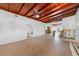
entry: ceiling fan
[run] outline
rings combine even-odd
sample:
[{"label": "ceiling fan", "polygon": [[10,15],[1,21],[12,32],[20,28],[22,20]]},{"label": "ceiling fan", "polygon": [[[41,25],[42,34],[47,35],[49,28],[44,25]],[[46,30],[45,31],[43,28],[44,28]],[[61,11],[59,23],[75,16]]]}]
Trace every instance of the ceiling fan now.
[{"label": "ceiling fan", "polygon": [[40,16],[40,14],[36,8],[34,11],[34,16],[35,18],[39,18]]}]

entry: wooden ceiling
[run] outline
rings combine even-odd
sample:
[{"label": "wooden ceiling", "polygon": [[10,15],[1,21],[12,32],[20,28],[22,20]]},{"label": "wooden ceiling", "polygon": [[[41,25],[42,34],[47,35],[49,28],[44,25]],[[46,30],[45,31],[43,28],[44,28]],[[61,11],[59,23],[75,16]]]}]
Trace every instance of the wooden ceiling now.
[{"label": "wooden ceiling", "polygon": [[[79,4],[77,3],[0,3],[0,9],[6,10],[6,11],[21,15],[26,17],[31,18],[35,20],[45,22],[46,23],[54,21],[58,21],[62,19],[63,18],[70,16],[75,15],[76,12],[79,6]],[[40,14],[40,17],[38,18],[35,17],[34,14],[35,9],[37,9]]]}]

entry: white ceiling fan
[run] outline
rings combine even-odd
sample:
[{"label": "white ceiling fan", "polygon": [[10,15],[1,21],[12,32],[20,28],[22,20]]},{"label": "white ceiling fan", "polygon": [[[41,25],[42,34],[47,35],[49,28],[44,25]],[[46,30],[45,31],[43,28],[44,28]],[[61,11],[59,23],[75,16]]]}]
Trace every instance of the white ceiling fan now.
[{"label": "white ceiling fan", "polygon": [[41,17],[40,16],[40,14],[36,8],[34,12],[34,17],[37,18]]}]

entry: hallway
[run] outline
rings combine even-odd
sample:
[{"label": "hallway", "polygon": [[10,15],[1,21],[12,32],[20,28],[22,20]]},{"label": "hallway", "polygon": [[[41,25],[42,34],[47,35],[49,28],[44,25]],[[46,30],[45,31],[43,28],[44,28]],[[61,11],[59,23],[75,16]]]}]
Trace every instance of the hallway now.
[{"label": "hallway", "polygon": [[72,55],[70,50],[69,43],[64,41],[60,39],[58,40],[54,40],[54,38],[50,35],[45,35],[38,37],[34,38],[28,37],[28,39],[20,41],[17,42],[4,45],[1,45],[0,48],[0,55],[4,55],[2,56],[6,55],[4,56],[8,55],[11,56],[9,55],[17,56],[15,55],[24,56],[28,56],[26,55],[31,56],[47,56],[45,55],[50,56],[71,56]]}]

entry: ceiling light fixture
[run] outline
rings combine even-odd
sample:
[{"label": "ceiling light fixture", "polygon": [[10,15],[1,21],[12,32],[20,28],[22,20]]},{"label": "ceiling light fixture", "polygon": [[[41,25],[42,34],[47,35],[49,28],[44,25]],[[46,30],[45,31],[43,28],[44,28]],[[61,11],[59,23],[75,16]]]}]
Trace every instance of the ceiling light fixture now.
[{"label": "ceiling light fixture", "polygon": [[38,18],[40,17],[40,15],[37,9],[35,9],[34,14],[35,17]]}]

